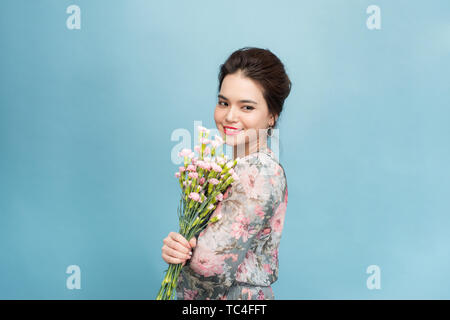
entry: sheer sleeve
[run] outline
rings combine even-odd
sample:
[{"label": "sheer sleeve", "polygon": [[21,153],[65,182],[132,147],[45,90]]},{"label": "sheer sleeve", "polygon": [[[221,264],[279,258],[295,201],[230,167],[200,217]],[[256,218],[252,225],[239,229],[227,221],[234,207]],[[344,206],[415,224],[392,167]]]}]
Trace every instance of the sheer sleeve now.
[{"label": "sheer sleeve", "polygon": [[251,271],[242,269],[244,260],[249,259],[249,254],[253,255],[258,252],[257,248],[262,246],[268,240],[267,236],[273,228],[275,216],[284,200],[286,185],[284,171],[278,163],[270,159],[263,160],[256,158],[235,168],[240,179],[228,188],[224,195],[224,199],[216,208],[213,215],[220,217],[217,222],[208,226],[199,236],[189,266],[192,271],[200,277],[203,285],[209,283],[211,289],[214,285],[216,293],[219,288],[225,294],[227,289],[237,280],[247,279],[245,273]]}]

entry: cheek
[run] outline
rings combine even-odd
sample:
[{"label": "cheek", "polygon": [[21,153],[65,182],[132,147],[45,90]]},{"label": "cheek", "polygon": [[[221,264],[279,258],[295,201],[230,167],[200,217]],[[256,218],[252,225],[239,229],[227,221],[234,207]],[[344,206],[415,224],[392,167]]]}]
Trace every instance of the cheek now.
[{"label": "cheek", "polygon": [[219,122],[221,122],[223,117],[222,113],[219,108],[216,107],[214,114],[214,119],[216,123]]},{"label": "cheek", "polygon": [[249,129],[253,128],[254,129],[259,128],[260,123],[259,122],[259,118],[255,115],[245,115],[245,116],[241,118],[241,120],[245,128]]},{"label": "cheek", "polygon": [[250,126],[253,128],[265,128],[266,121],[266,117],[265,119],[264,115],[254,113],[253,116],[247,119],[248,121],[249,126]]}]

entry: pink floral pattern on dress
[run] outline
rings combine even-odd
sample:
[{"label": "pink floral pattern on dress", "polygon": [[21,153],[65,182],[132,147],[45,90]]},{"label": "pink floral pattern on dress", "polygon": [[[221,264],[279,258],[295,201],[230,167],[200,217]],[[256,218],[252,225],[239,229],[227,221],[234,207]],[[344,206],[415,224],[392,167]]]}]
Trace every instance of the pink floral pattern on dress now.
[{"label": "pink floral pattern on dress", "polygon": [[242,238],[243,242],[247,242],[250,235],[254,234],[255,233],[255,229],[251,226],[250,225],[250,219],[242,214],[241,214],[234,220],[237,221],[233,223],[232,228],[232,234],[235,239],[237,239]]},{"label": "pink floral pattern on dress", "polygon": [[283,228],[285,215],[286,210],[287,206],[287,191],[284,200],[278,207],[275,212],[274,216],[270,219],[270,224],[272,228],[275,232],[281,233]]},{"label": "pink floral pattern on dress", "polygon": [[195,271],[200,274],[206,277],[209,277],[214,275],[223,273],[223,267],[224,263],[223,258],[207,247],[205,247],[203,243],[199,243],[196,250],[200,250],[202,253],[202,255],[193,255],[191,259],[191,264],[195,267]]},{"label": "pink floral pattern on dress", "polygon": [[190,290],[185,288],[184,291],[184,300],[194,300],[198,293],[198,291]]},{"label": "pink floral pattern on dress", "polygon": [[177,287],[177,299],[260,299],[275,299],[270,285],[278,279],[278,253],[287,205],[287,182],[284,170],[269,148],[263,148],[258,152],[240,159],[235,167],[235,172],[239,175],[239,180],[233,183],[223,194],[223,201],[219,203],[212,216],[221,216],[220,220],[204,229],[197,237],[197,246],[193,251],[192,257],[182,269]]},{"label": "pink floral pattern on dress", "polygon": [[255,211],[256,215],[257,215],[262,219],[264,218],[265,212],[264,212],[262,207],[260,205],[256,205],[255,207]]}]

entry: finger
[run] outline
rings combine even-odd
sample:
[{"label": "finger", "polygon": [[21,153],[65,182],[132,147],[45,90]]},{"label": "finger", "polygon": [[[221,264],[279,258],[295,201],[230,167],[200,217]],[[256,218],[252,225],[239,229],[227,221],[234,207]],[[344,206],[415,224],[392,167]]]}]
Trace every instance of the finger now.
[{"label": "finger", "polygon": [[169,247],[167,247],[163,250],[166,255],[180,259],[185,259],[183,260],[190,259],[190,255],[173,249]]},{"label": "finger", "polygon": [[163,242],[165,245],[175,250],[186,253],[187,255],[191,251],[191,247],[186,247],[181,244],[175,240],[174,240],[171,238],[165,238]]},{"label": "finger", "polygon": [[184,262],[186,260],[182,260],[172,257],[168,256],[164,256],[164,261],[165,259],[166,263],[171,264],[179,264]]},{"label": "finger", "polygon": [[185,258],[181,259],[175,256],[171,256],[170,254],[167,254],[166,250],[167,248],[163,251],[162,256],[163,260],[167,262],[167,263],[178,264],[187,261]]},{"label": "finger", "polygon": [[175,241],[171,240],[172,241],[168,242],[167,247],[168,247],[174,250],[187,254],[189,254],[191,250],[189,246],[189,248],[187,248],[181,244]]},{"label": "finger", "polygon": [[197,247],[196,246],[196,239],[194,236],[189,242],[191,248]]},{"label": "finger", "polygon": [[182,245],[189,249],[190,249],[190,246],[188,241],[180,234],[175,232],[171,232],[170,234],[172,239],[178,242]]}]

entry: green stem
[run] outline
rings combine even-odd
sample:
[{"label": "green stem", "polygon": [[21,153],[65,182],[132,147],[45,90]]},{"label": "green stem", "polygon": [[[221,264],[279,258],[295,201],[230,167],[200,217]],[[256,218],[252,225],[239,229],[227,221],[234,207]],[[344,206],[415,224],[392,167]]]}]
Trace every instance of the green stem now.
[{"label": "green stem", "polygon": [[165,275],[158,293],[156,300],[173,300],[175,295],[175,291],[177,286],[178,279],[182,268],[182,264],[170,264],[168,269]]}]

